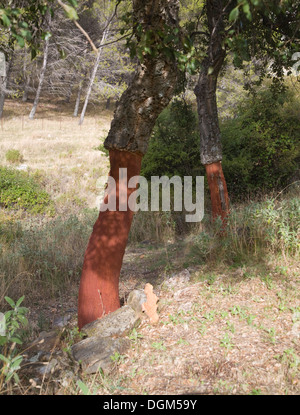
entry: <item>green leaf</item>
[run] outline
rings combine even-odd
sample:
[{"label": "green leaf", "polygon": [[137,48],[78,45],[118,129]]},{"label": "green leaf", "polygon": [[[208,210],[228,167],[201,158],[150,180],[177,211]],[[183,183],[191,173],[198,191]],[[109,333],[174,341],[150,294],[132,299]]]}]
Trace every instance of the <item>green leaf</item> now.
[{"label": "green leaf", "polygon": [[77,384],[78,386],[84,395],[91,395],[90,391],[86,384],[79,380],[78,379]]},{"label": "green leaf", "polygon": [[235,8],[230,12],[229,17],[229,21],[234,21],[238,18],[239,14],[239,8],[237,7]]},{"label": "green leaf", "polygon": [[23,301],[25,297],[24,295],[18,299],[16,303],[16,307],[19,307]]},{"label": "green leaf", "polygon": [[252,20],[252,15],[250,10],[250,6],[249,3],[245,3],[243,6],[243,10],[248,20]]},{"label": "green leaf", "polygon": [[22,343],[22,342],[19,338],[15,337],[12,337],[10,340],[11,342],[21,345]]},{"label": "green leaf", "polygon": [[11,22],[10,21],[10,20],[4,10],[1,10],[1,12],[0,16],[4,26],[9,27]]},{"label": "green leaf", "polygon": [[68,0],[68,3],[72,4],[71,5],[71,6],[76,7],[78,7],[78,4],[76,0]]},{"label": "green leaf", "polygon": [[7,365],[8,364],[10,363],[9,359],[4,356],[5,355],[0,354],[0,360],[4,361]]},{"label": "green leaf", "polygon": [[5,299],[9,305],[13,308],[15,308],[16,304],[15,303],[10,297],[6,296],[5,295]]},{"label": "green leaf", "polygon": [[73,7],[67,5],[66,4],[64,8],[68,18],[72,20],[78,20],[78,15],[76,11]]}]

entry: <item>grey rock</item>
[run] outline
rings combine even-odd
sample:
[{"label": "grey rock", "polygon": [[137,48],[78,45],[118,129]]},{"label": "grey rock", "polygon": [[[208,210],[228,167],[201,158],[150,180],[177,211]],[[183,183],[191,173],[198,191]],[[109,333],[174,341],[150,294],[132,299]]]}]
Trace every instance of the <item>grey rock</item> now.
[{"label": "grey rock", "polygon": [[75,344],[72,348],[72,352],[74,359],[81,362],[82,370],[87,374],[96,373],[100,368],[104,371],[109,371],[114,364],[113,360],[110,358],[116,353],[122,354],[129,349],[131,343],[129,339],[123,338],[118,338],[114,339],[109,337],[100,337],[96,336],[94,337],[87,338]]},{"label": "grey rock", "polygon": [[142,316],[144,312],[143,311],[142,304],[146,302],[147,301],[147,297],[144,291],[142,290],[133,290],[129,295],[127,301],[127,305],[129,305],[136,313],[140,318]]},{"label": "grey rock", "polygon": [[167,286],[169,288],[176,288],[182,286],[186,284],[190,281],[191,276],[189,270],[185,269],[184,270],[177,274],[172,275],[172,277],[171,277],[165,281],[163,285]]},{"label": "grey rock", "polygon": [[127,335],[133,328],[138,326],[140,320],[135,311],[128,304],[115,311],[111,313],[84,326],[81,330],[81,332],[89,337],[95,336],[100,337],[118,337]]},{"label": "grey rock", "polygon": [[65,315],[63,316],[59,316],[54,319],[53,323],[53,327],[59,327],[61,328],[66,326],[70,320],[71,319],[71,315]]}]

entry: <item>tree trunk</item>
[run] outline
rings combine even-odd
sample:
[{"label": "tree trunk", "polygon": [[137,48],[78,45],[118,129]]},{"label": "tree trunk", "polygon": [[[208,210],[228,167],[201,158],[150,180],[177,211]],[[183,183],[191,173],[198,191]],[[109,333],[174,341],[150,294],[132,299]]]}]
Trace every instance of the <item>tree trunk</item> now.
[{"label": "tree trunk", "polygon": [[46,70],[47,66],[49,49],[49,38],[47,38],[46,42],[45,40],[44,55],[43,62],[38,86],[33,106],[29,116],[29,119],[34,119],[37,108],[40,98],[40,96],[44,80]]},{"label": "tree trunk", "polygon": [[77,96],[76,100],[75,105],[73,116],[76,117],[78,116],[78,114],[80,103],[81,96],[83,85],[84,79],[82,79],[79,84]]},{"label": "tree trunk", "polygon": [[11,69],[13,65],[13,55],[10,60],[6,62],[6,76],[2,78],[0,89],[0,118],[2,118],[3,114],[5,100],[7,92],[7,88],[9,81],[11,73]]},{"label": "tree trunk", "polygon": [[[142,158],[146,151],[151,132],[158,116],[168,104],[174,93],[177,81],[177,67],[175,61],[171,60],[160,51],[156,56],[145,55],[143,62],[139,66],[129,86],[122,96],[118,104],[107,139],[104,144],[110,154],[110,174],[116,181],[116,199],[119,200],[119,167],[127,168],[127,178],[139,175]],[[119,277],[133,214],[129,208],[125,212],[118,209],[118,203],[116,211],[101,211],[89,241],[85,256],[79,291],[78,312],[78,324],[80,329],[85,325],[115,310],[120,306],[119,297]],[[143,30],[163,31],[166,26],[178,27],[178,0],[157,0],[150,2],[135,0],[133,4],[135,18],[143,26]],[[127,187],[127,200],[134,190]],[[106,196],[104,202],[108,202]]]},{"label": "tree trunk", "polygon": [[22,102],[27,102],[28,98],[28,92],[30,81],[30,76],[28,75],[27,66],[27,51],[25,47],[24,50],[24,55],[23,60],[24,58],[23,67],[24,84],[23,91]]},{"label": "tree trunk", "polygon": [[[79,318],[78,323],[80,328],[97,318],[116,310],[120,307],[119,294],[119,278],[123,257],[125,250],[133,216],[133,212],[128,209],[127,211],[110,211],[100,212],[98,219],[95,224],[93,230],[85,255],[84,265],[80,284],[79,295]],[[141,166],[142,157],[133,153],[116,150],[110,150],[110,166],[111,164],[110,176],[115,179],[116,185],[116,202],[118,207],[119,201],[119,168],[126,168],[128,178],[139,175]],[[127,199],[134,190],[127,188]],[[108,202],[108,196],[106,195],[104,203]]]},{"label": "tree trunk", "polygon": [[205,165],[211,198],[212,214],[213,219],[220,216],[225,226],[226,224],[226,218],[229,213],[229,200],[226,182],[223,174],[221,161],[222,159],[222,149],[216,96],[217,82],[218,77],[226,56],[226,52],[223,48],[224,23],[222,14],[223,12],[223,2],[219,0],[207,2],[207,13],[208,27],[210,34],[210,42],[207,51],[207,55],[203,60],[197,84],[194,91],[196,96],[198,112],[200,136],[200,151],[202,164]]},{"label": "tree trunk", "polygon": [[108,25],[104,31],[102,37],[100,47],[99,47],[97,56],[92,73],[88,87],[86,96],[84,104],[82,110],[79,122],[79,125],[82,125],[85,115],[87,107],[92,90],[93,86],[96,76],[97,72],[101,59],[102,51],[102,47],[107,37],[110,24],[108,24]]}]

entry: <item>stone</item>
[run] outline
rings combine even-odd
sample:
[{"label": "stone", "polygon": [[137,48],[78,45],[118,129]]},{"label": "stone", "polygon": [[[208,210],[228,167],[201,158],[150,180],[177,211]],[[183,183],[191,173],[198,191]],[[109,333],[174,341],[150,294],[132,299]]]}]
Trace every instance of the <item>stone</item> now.
[{"label": "stone", "polygon": [[53,330],[49,332],[44,331],[40,333],[39,337],[34,341],[27,347],[26,347],[30,352],[30,354],[36,353],[40,351],[47,352],[52,352],[58,345],[60,341],[60,334],[57,330]]},{"label": "stone", "polygon": [[62,328],[66,326],[70,320],[71,319],[71,315],[65,315],[63,316],[59,316],[54,319],[53,323],[53,327],[57,327]]},{"label": "stone", "polygon": [[127,305],[128,305],[136,312],[137,316],[142,317],[144,313],[143,306],[141,305],[147,301],[147,297],[145,292],[142,290],[133,290],[129,295],[127,301]]},{"label": "stone", "polygon": [[131,330],[139,325],[140,320],[135,311],[129,305],[125,305],[117,310],[103,317],[85,325],[81,330],[81,332],[89,337],[95,336],[100,337],[115,337],[126,336]]},{"label": "stone", "polygon": [[73,358],[77,361],[81,363],[81,366],[84,373],[89,374],[95,373],[101,369],[105,372],[110,370],[114,364],[111,356],[115,355],[115,353],[122,354],[126,352],[130,347],[131,343],[129,339],[125,338],[116,338],[93,336],[85,339],[73,345],[72,350]]},{"label": "stone", "polygon": [[172,275],[172,277],[171,277],[165,281],[163,285],[167,286],[169,288],[177,288],[186,284],[190,281],[191,276],[189,270],[185,269],[184,270],[177,274]]}]

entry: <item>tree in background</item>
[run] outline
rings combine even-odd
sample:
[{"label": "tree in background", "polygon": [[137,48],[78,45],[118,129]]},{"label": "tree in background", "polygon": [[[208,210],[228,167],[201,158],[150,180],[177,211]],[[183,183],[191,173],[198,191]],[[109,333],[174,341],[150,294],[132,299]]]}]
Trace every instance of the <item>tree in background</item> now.
[{"label": "tree in background", "polygon": [[[229,197],[221,163],[222,159],[222,150],[216,94],[218,78],[228,55],[232,55],[235,68],[243,68],[245,62],[255,61],[255,70],[261,82],[264,77],[272,77],[274,87],[281,88],[284,73],[284,69],[290,69],[293,64],[291,59],[294,52],[299,49],[300,27],[299,29],[300,1],[281,1],[239,0],[235,1],[219,0],[198,1],[198,10],[194,15],[194,19],[186,24],[187,34],[186,43],[194,57],[194,66],[199,68],[199,75],[197,84],[194,91],[197,101],[201,144],[200,145],[201,161],[205,166],[210,190],[212,206],[212,214],[214,218],[221,216],[225,224],[229,209]],[[250,81],[248,88],[252,87]]]}]

